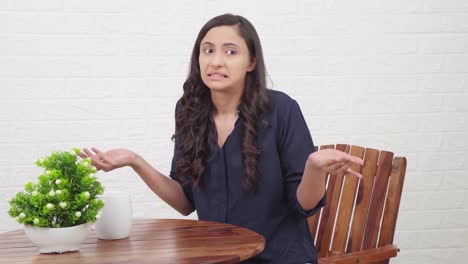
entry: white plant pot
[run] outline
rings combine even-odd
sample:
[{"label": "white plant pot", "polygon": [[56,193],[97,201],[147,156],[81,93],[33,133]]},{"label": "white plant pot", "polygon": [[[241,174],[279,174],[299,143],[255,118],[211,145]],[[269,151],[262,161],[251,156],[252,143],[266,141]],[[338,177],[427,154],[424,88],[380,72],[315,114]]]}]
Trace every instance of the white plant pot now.
[{"label": "white plant pot", "polygon": [[60,228],[48,228],[34,227],[27,225],[24,226],[25,233],[36,247],[38,248],[40,253],[62,253],[72,251],[78,251],[80,248],[82,243],[87,237],[91,229],[92,224],[89,223],[76,226]]}]

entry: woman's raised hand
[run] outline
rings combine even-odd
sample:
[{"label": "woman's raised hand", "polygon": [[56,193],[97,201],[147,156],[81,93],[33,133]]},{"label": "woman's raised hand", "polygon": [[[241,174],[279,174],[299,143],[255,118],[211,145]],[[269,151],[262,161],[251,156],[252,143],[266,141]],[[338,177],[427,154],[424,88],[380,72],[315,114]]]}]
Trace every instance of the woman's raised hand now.
[{"label": "woman's raised hand", "polygon": [[314,168],[324,172],[332,174],[336,174],[340,173],[349,174],[357,177],[362,178],[361,174],[351,169],[351,166],[355,164],[359,165],[363,165],[363,160],[357,157],[348,154],[344,152],[332,149],[323,149],[315,152],[309,155],[307,163]]},{"label": "woman's raised hand", "polygon": [[79,156],[83,158],[90,158],[93,166],[95,166],[97,170],[102,170],[106,172],[122,167],[126,166],[130,166],[136,160],[137,154],[127,149],[114,149],[104,152],[103,152],[98,149],[94,147],[90,150],[85,147],[79,155]]}]

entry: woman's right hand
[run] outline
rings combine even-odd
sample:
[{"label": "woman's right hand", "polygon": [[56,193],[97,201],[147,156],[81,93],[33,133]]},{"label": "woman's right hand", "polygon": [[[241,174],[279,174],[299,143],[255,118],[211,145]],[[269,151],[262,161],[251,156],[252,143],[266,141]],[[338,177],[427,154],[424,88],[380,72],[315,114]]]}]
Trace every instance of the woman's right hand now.
[{"label": "woman's right hand", "polygon": [[114,149],[104,152],[103,152],[98,149],[93,147],[91,150],[84,148],[82,152],[78,155],[83,158],[90,158],[93,166],[95,166],[97,170],[102,170],[106,172],[119,168],[126,166],[130,166],[134,163],[138,156],[137,154],[130,150],[126,149]]}]

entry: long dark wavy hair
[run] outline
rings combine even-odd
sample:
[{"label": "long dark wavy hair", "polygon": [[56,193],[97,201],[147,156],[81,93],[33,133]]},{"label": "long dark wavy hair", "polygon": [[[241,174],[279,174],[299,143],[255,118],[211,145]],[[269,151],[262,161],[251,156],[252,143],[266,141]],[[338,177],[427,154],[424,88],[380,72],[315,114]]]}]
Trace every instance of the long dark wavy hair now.
[{"label": "long dark wavy hair", "polygon": [[248,20],[241,16],[229,14],[225,14],[213,18],[206,23],[200,31],[193,48],[188,76],[183,86],[183,96],[179,99],[176,115],[176,132],[174,136],[179,142],[177,150],[180,158],[176,164],[176,172],[179,177],[186,180],[192,180],[197,188],[202,188],[201,181],[209,155],[209,144],[212,126],[210,119],[213,107],[209,88],[203,83],[200,72],[199,59],[201,41],[210,29],[220,26],[236,26],[240,34],[247,44],[251,60],[255,58],[256,65],[253,71],[247,72],[243,94],[240,100],[239,110],[241,115],[244,128],[241,143],[242,158],[244,169],[244,188],[249,191],[256,191],[260,178],[257,168],[257,160],[262,151],[256,146],[257,129],[266,123],[262,119],[263,114],[269,109],[269,98],[266,86],[266,72],[260,40],[255,28]]}]

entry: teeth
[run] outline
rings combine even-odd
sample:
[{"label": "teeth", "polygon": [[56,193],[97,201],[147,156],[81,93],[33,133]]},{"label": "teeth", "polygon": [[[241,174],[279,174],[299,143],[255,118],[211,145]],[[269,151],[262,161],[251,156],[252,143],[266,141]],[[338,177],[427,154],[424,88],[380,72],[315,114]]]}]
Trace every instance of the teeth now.
[{"label": "teeth", "polygon": [[226,75],[218,74],[211,74],[208,76],[213,77],[226,77]]}]

